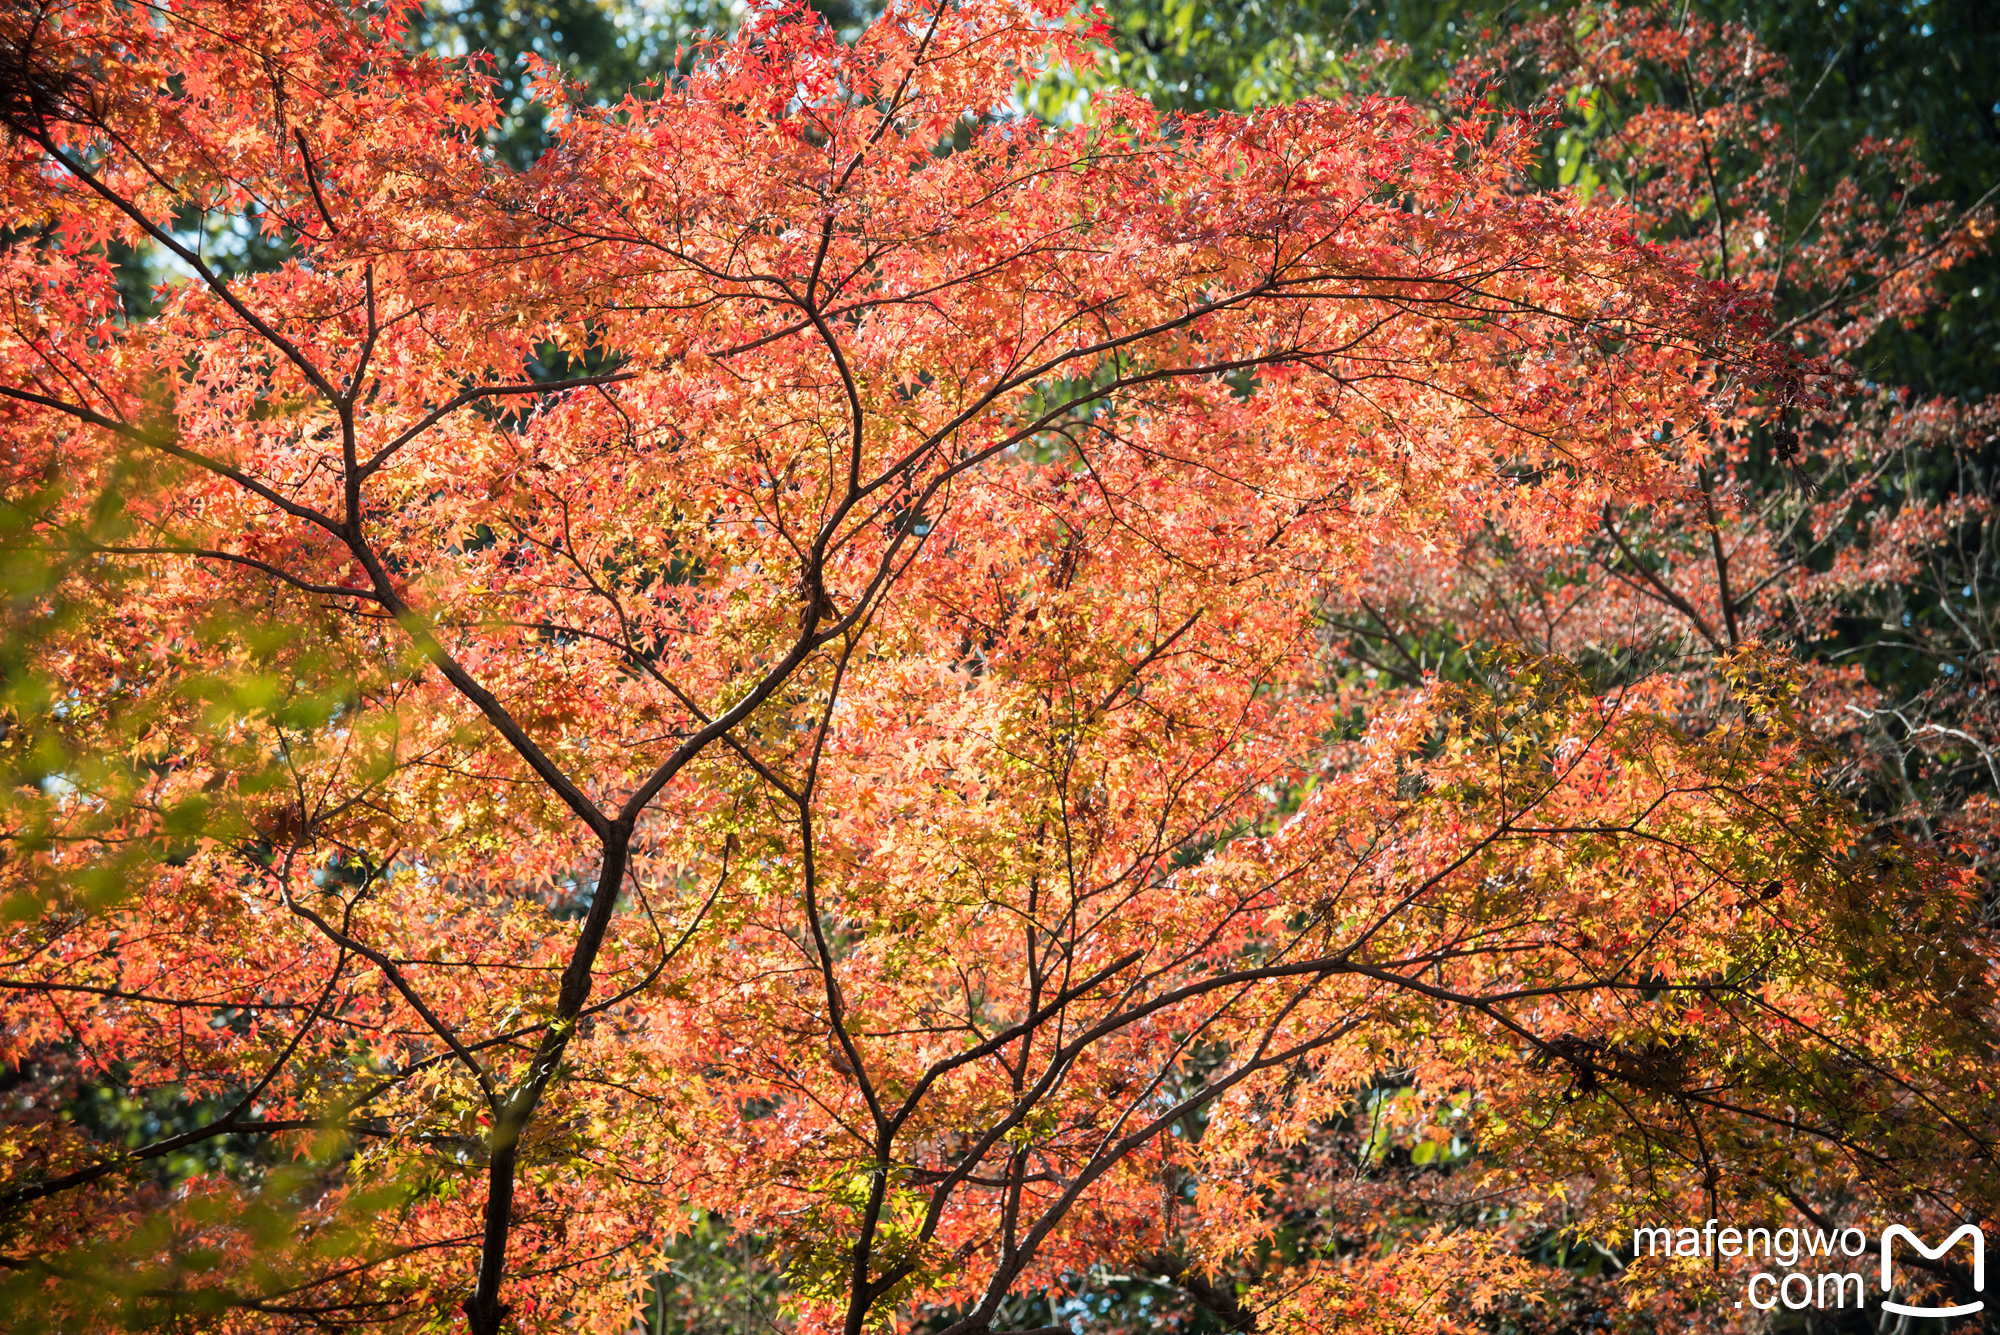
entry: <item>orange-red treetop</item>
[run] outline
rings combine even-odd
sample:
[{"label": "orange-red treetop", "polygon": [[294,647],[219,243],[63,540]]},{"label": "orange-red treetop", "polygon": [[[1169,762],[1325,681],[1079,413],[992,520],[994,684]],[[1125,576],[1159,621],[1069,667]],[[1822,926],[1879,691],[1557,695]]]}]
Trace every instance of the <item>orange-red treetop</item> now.
[{"label": "orange-red treetop", "polygon": [[[248,1327],[363,1311],[419,1321],[463,1303],[473,1329],[618,1321],[685,1204],[721,1210],[789,1245],[803,1318],[853,1335],[902,1300],[949,1298],[981,1329],[1011,1286],[1047,1280],[1159,1222],[1162,1175],[1196,1152],[1167,1131],[1219,1094],[1212,1171],[1246,1171],[1245,1140],[1334,1110],[1370,1071],[1417,1070],[1432,1092],[1519,1108],[1619,1076],[1618,1055],[1852,1003],[1814,943],[1877,926],[1834,892],[1854,843],[1752,664],[1745,728],[1695,743],[1656,723],[1668,688],[1594,702],[1556,666],[1524,664],[1499,702],[1437,693],[1348,745],[1317,618],[1383,548],[1416,550],[1485,524],[1545,544],[1671,488],[1685,439],[1790,363],[1762,342],[1759,303],[1639,240],[1623,209],[1521,188],[1536,123],[1488,110],[1442,125],[1384,98],[1164,122],[1138,100],[1109,98],[1089,125],[1041,126],[1008,112],[1022,75],[1085,53],[1054,11],[983,1],[893,7],[850,47],[791,8],[760,13],[671,87],[603,109],[565,101],[543,160],[516,174],[479,146],[493,113],[473,75],[396,46],[396,20],[313,3],[50,4],[9,14],[1,431],[9,498],[56,565],[35,606],[38,785],[15,792],[5,1059],[223,1096],[238,1135],[300,1132],[292,1176],[199,1179],[170,1202],[58,1120],[28,1118],[0,1140],[31,1253],[123,1238],[130,1293],[201,1289]],[[237,217],[291,248],[275,270],[222,273],[182,230],[198,211]],[[180,272],[151,319],[123,315],[106,244],[157,246]],[[1734,1118],[1759,1092],[1623,1071],[1647,1108]],[[1920,997],[1878,1003],[1885,1063],[1927,1042]],[[37,1293],[77,1311],[118,1288]],[[1953,894],[1915,928],[1946,941]],[[1783,912],[1798,964],[1761,936]],[[1577,1131],[1615,1155],[1616,1121]]]}]

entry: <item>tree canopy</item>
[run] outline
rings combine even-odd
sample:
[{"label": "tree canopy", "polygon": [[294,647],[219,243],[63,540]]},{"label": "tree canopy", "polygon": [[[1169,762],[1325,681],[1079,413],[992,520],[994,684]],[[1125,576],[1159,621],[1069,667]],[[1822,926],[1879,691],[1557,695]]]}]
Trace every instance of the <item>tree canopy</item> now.
[{"label": "tree canopy", "polygon": [[[1990,1218],[1996,1191],[1992,940],[1978,868],[1936,828],[1983,829],[1976,793],[1884,810],[1875,793],[1922,776],[1828,716],[1876,720],[1886,700],[1795,648],[1927,559],[1971,502],[1869,509],[1913,439],[1979,431],[1977,411],[1857,395],[1841,359],[1935,302],[1938,276],[1973,254],[1985,214],[1902,194],[1914,160],[1886,141],[1796,229],[1794,152],[1758,114],[1784,67],[1751,33],[1605,7],[1580,45],[1559,19],[1511,30],[1429,103],[1369,91],[1186,117],[1116,90],[1053,122],[1020,114],[1023,81],[1089,63],[1102,30],[1052,4],[931,0],[843,31],[802,5],[760,9],[627,96],[601,98],[530,61],[543,151],[502,136],[514,93],[489,63],[423,47],[417,11],[302,0],[44,0],[0,17],[8,317],[0,333],[8,626],[5,646],[0,1293],[25,1328],[630,1330],[674,1247],[752,1242],[791,1330],[1001,1331],[1107,1256],[1164,1274],[1238,1329],[1438,1329],[1525,1315],[1552,1280],[1531,1247],[1785,1199],[1819,1220]],[[1720,1328],[1719,1274],[1671,1257],[1625,1284],[1634,1319]],[[1621,189],[1550,188],[1540,155],[1552,139]],[[271,243],[254,265],[211,262],[207,219]],[[139,307],[120,265],[144,249],[175,275]],[[1676,67],[1717,100],[1685,107],[1648,91]]]}]

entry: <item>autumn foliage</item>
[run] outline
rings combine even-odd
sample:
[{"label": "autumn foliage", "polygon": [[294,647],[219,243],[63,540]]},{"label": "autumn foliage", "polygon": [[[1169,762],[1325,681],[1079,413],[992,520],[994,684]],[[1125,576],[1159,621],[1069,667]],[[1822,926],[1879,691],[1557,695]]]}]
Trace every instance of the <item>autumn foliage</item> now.
[{"label": "autumn foliage", "polygon": [[[1624,513],[1687,524],[1742,432],[1807,408],[1842,323],[1803,349],[1767,317],[1769,285],[1645,238],[1655,205],[1524,187],[1548,119],[1468,98],[1446,119],[1382,97],[1168,121],[1129,95],[1061,126],[1009,114],[1020,78],[1088,55],[1085,32],[1045,5],[900,4],[848,46],[794,8],[762,10],[677,82],[596,108],[544,70],[554,146],[526,172],[481,147],[494,111],[477,68],[408,53],[398,11],[234,0],[149,7],[49,1],[0,17],[7,311],[0,346],[8,575],[5,815],[0,1259],[13,1309],[65,1330],[174,1318],[223,1328],[629,1329],[664,1249],[705,1211],[782,1257],[795,1328],[856,1334],[926,1313],[948,1335],[992,1329],[1010,1295],[1054,1288],[1105,1255],[1172,1254],[1191,1272],[1258,1254],[1287,1198],[1344,1191],[1317,1152],[1370,1100],[1382,1146],[1476,1144],[1509,1203],[1487,1229],[1331,1253],[1254,1291],[1267,1328],[1447,1328],[1532,1286],[1519,1238],[1552,1220],[1581,1237],[1802,1179],[1918,1213],[1993,1201],[1992,961],[1971,929],[1972,874],[1932,846],[1886,837],[1836,791],[1811,691],[1734,602],[1703,611],[1716,666],[1603,686],[1544,644],[1397,692],[1359,678],[1344,618],[1384,580],[1454,595],[1465,552],[1565,561]],[[206,1101],[206,1123],[111,1146],[63,1114],[78,1090],[103,1081]],[[235,216],[288,247],[273,271],[228,273],[183,239],[204,214]],[[142,320],[120,294],[116,253],[140,244],[170,252],[182,273]],[[1367,1237],[1413,1216],[1381,1187],[1349,1194]]]}]

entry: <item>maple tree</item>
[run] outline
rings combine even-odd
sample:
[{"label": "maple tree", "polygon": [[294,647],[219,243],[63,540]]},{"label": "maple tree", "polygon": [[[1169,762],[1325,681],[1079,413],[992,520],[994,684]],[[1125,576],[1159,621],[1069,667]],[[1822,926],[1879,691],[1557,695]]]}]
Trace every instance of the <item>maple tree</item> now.
[{"label": "maple tree", "polygon": [[[1847,177],[1820,198],[1804,192],[1799,143],[1776,108],[1791,94],[1788,70],[1749,30],[1646,7],[1583,5],[1518,28],[1458,72],[1464,86],[1490,88],[1502,78],[1518,98],[1561,96],[1571,109],[1549,143],[1562,181],[1632,199],[1664,246],[1710,272],[1769,292],[1780,338],[1829,357],[1830,376],[1781,388],[1728,423],[1690,428],[1707,439],[1671,502],[1607,506],[1596,532],[1565,546],[1525,549],[1501,531],[1476,532],[1451,550],[1379,561],[1358,597],[1334,613],[1348,648],[1397,692],[1421,687],[1427,670],[1470,671],[1482,644],[1519,643],[1578,658],[1601,684],[1672,673],[1688,693],[1683,718],[1700,719],[1730,692],[1711,662],[1747,642],[1782,647],[1800,662],[1803,715],[1841,754],[1828,779],[1914,839],[1958,842],[1990,867],[1992,787],[1984,681],[1988,652],[1985,462],[1993,440],[1990,411],[1976,403],[1930,400],[1865,382],[1850,364],[1882,329],[1920,317],[1934,303],[1941,275],[1982,248],[1992,225],[1988,209],[1915,202],[1928,176],[1906,142],[1864,141]],[[1941,1218],[1991,1218],[1978,1187],[1942,1174],[1924,1207],[1905,1197],[1886,1202],[1844,1173],[1744,1164],[1734,1171],[1746,1213],[1760,1192],[1815,1224],[1928,1207]],[[1706,1294],[1691,1284],[1660,1318],[1680,1325],[1738,1319],[1691,1302]],[[1995,900],[1981,886],[1968,922],[1981,951],[1991,955]],[[1452,1218],[1451,1192],[1394,1185],[1435,1217]],[[1585,1253],[1618,1268],[1633,1257]],[[1640,1263],[1623,1289],[1644,1291]]]},{"label": "maple tree", "polygon": [[[855,1334],[929,1308],[955,1333],[992,1329],[1009,1297],[1133,1246],[1240,1254],[1268,1235],[1280,1154],[1404,1071],[1377,1120],[1434,1148],[1461,1133],[1535,1171],[1546,1204],[1594,1174],[1583,1226],[1605,1228],[1687,1187],[1646,1177],[1662,1154],[1715,1194],[1735,1168],[1838,1170],[1868,1191],[1991,1197],[1991,959],[1975,948],[1967,874],[1924,848],[1885,844],[1834,794],[1786,665],[1744,642],[1724,646],[1724,699],[1668,675],[1603,692],[1555,657],[1499,656],[1483,678],[1382,700],[1350,679],[1332,616],[1386,551],[1450,553],[1475,536],[1559,552],[1620,506],[1682,507],[1709,440],[1806,373],[1750,288],[1640,239],[1631,208],[1522,188],[1545,120],[1470,104],[1444,123],[1384,97],[1166,122],[1137,97],[1106,97],[1091,122],[1049,127],[1005,113],[1021,77],[1088,52],[1057,11],[981,1],[895,8],[848,44],[794,8],[763,11],[658,95],[595,108],[538,66],[554,146],[522,171],[481,145],[497,113],[481,70],[406,51],[403,12],[286,3],[50,3],[0,18],[9,316],[1,346],[8,540],[6,964],[5,1295],[18,1311],[65,1327],[174,1319],[233,1326],[621,1327],[690,1207],[774,1241],[797,1326]],[[1264,1302],[1275,1330],[1331,1309],[1405,1329],[1528,1282],[1501,1234],[1312,1266]],[[61,1113],[91,1078],[203,1100],[207,1122],[110,1148]],[[271,271],[233,276],[207,263],[187,218],[250,217],[287,246]],[[184,272],[143,320],[122,306],[112,248],[149,243]]]}]

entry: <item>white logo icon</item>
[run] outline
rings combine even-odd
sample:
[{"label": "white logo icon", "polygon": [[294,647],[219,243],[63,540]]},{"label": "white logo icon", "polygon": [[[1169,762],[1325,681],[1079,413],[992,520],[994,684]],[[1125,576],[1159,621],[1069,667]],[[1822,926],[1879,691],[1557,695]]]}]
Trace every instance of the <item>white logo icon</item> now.
[{"label": "white logo icon", "polygon": [[[1984,1293],[1984,1237],[1977,1225],[1965,1224],[1948,1236],[1944,1242],[1934,1248],[1928,1246],[1905,1226],[1899,1224],[1888,1226],[1881,1237],[1881,1290],[1885,1295],[1892,1291],[1891,1243],[1900,1235],[1927,1259],[1937,1260],[1963,1239],[1971,1238],[1973,1250],[1973,1290]],[[1951,1307],[1917,1307],[1884,1300],[1883,1311],[1919,1317],[1946,1317],[1976,1313],[1984,1309],[1984,1300]]]}]

